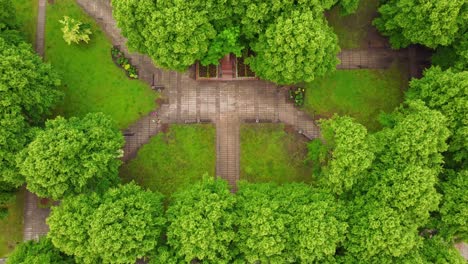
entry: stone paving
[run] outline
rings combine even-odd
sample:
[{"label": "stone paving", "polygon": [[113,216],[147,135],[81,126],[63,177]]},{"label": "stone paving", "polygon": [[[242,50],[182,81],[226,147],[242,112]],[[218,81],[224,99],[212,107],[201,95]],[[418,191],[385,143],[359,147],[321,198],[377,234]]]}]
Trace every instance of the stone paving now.
[{"label": "stone paving", "polygon": [[[49,209],[45,208],[39,208],[39,198],[35,195],[26,190],[25,195],[24,220],[23,235],[23,240],[28,240],[37,239],[48,232],[48,227],[45,221],[50,211]],[[44,56],[44,32],[45,26],[46,4],[46,0],[39,0],[38,7],[38,11],[37,32],[36,41],[35,45],[36,51],[40,56]]]}]

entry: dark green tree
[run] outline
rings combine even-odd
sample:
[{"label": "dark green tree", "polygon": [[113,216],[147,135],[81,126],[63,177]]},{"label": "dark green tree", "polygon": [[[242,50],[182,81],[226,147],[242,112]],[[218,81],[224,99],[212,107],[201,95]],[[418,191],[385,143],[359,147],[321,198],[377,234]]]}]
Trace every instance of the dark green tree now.
[{"label": "dark green tree", "polygon": [[275,22],[268,27],[251,46],[256,55],[248,60],[253,71],[260,77],[281,84],[290,84],[313,81],[317,76],[322,76],[329,72],[334,71],[339,61],[336,56],[339,51],[337,37],[331,29],[326,23],[323,16],[318,16],[311,11],[295,11],[278,17]]},{"label": "dark green tree", "polygon": [[224,55],[232,53],[238,57],[242,56],[242,51],[244,48],[239,42],[240,32],[238,27],[233,27],[224,30],[217,35],[210,45],[207,53],[205,57],[201,61],[202,65],[209,65],[211,64],[216,65],[219,63],[219,59],[223,57]]},{"label": "dark green tree", "polygon": [[196,184],[186,189],[174,194],[172,201],[167,211],[168,222],[167,235],[167,243],[174,251],[177,257],[188,262],[195,260],[211,263],[228,263],[233,257],[230,247],[235,234],[234,227],[234,216],[233,212],[235,200],[234,196],[230,193],[228,185],[225,181],[206,178],[201,182]]},{"label": "dark green tree", "polygon": [[444,46],[437,48],[436,52],[432,55],[432,61],[433,65],[439,66],[445,70],[451,67],[453,71],[464,71],[468,70],[468,34],[465,33],[461,38],[455,41],[449,46]]},{"label": "dark green tree", "polygon": [[73,258],[59,251],[52,243],[47,237],[43,237],[36,241],[32,240],[24,242],[16,247],[14,251],[9,255],[6,263],[10,264],[71,264],[75,263]]},{"label": "dark green tree", "polygon": [[13,4],[11,0],[0,0],[0,31],[11,29],[16,29],[18,25],[18,23],[16,17],[15,9]]},{"label": "dark green tree", "polygon": [[18,160],[18,164],[21,174],[25,176],[28,189],[41,197],[50,197],[54,199],[59,199],[67,195],[76,194],[89,190],[95,190],[117,182],[118,169],[121,163],[118,158],[122,155],[123,137],[110,118],[101,113],[91,113],[82,118],[73,117],[68,120],[61,117],[47,121],[45,129],[37,133],[36,138],[22,152]]},{"label": "dark green tree", "polygon": [[384,2],[379,8],[380,17],[374,20],[374,24],[383,35],[390,37],[390,42],[393,48],[402,48],[406,47],[410,44],[421,44],[431,48],[435,48],[439,46],[446,46],[452,43],[458,35],[464,34],[468,24],[468,17],[466,13],[468,10],[468,6],[465,0],[436,0],[426,1],[418,0],[414,1],[402,0],[389,0]]}]

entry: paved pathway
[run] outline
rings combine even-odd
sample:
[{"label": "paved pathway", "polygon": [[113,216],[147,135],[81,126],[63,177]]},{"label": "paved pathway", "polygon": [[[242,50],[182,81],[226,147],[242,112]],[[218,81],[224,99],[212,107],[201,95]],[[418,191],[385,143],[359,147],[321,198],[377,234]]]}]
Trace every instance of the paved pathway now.
[{"label": "paved pathway", "polygon": [[[25,199],[24,216],[23,239],[26,240],[36,239],[48,232],[48,227],[45,220],[49,213],[49,209],[43,209],[38,207],[39,202],[39,198],[35,195],[26,190]],[[46,4],[46,0],[39,0],[37,28],[36,37],[36,41],[35,45],[36,51],[40,56],[44,56],[44,34],[45,26]]]},{"label": "paved pathway", "polygon": [[[217,128],[217,175],[227,180],[234,187],[239,175],[239,125],[244,122],[282,122],[293,126],[299,132],[310,138],[315,138],[319,136],[319,130],[311,118],[303,112],[297,110],[287,99],[287,90],[265,81],[213,82],[194,81],[193,70],[182,73],[167,71],[156,68],[149,57],[136,53],[129,53],[125,47],[126,39],[122,37],[115,21],[112,17],[112,9],[109,0],[77,0],[84,10],[95,18],[110,38],[113,44],[119,46],[132,60],[139,70],[141,78],[151,85],[164,86],[163,97],[167,99],[157,111],[157,116],[151,114],[138,121],[126,131],[125,161],[134,157],[140,147],[159,131],[158,118],[161,123],[186,123],[213,122]],[[397,59],[407,59],[408,54],[407,50],[395,51],[383,48],[371,48],[373,49],[343,51],[338,55],[342,62],[337,68],[344,69],[375,68],[388,68]]]}]

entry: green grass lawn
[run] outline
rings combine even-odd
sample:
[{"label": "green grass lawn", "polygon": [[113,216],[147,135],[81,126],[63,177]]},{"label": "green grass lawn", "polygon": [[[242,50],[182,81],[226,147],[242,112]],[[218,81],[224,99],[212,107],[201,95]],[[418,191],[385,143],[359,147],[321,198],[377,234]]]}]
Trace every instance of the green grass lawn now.
[{"label": "green grass lawn", "polygon": [[125,183],[134,179],[139,184],[152,190],[158,191],[168,196],[180,188],[185,187],[201,179],[205,173],[213,177],[215,173],[216,151],[215,146],[215,128],[211,125],[171,125],[169,129],[166,133],[161,133],[152,138],[150,142],[139,150],[137,157],[128,163],[123,165],[120,173]]},{"label": "green grass lawn", "polygon": [[347,49],[363,47],[367,47],[367,42],[366,38],[369,30],[372,26],[372,20],[379,4],[379,0],[359,0],[359,6],[356,12],[347,16],[341,16],[341,7],[337,5],[327,12],[327,19],[330,25],[338,36],[339,44],[342,49]]},{"label": "green grass lawn", "polygon": [[253,125],[243,125],[241,128],[241,155],[240,162],[241,180],[246,180],[250,182],[275,182],[280,184],[290,182],[312,182],[312,175],[310,167],[304,163],[307,153],[307,141],[296,133],[289,133],[285,131],[285,126],[277,124],[257,124]]},{"label": "green grass lawn", "polygon": [[23,240],[23,217],[24,195],[24,190],[20,190],[16,195],[16,199],[9,205],[9,213],[6,219],[0,221],[0,258],[8,255],[15,247],[19,243]]},{"label": "green grass lawn", "polygon": [[396,64],[387,70],[339,70],[333,73],[329,76],[318,79],[307,85],[304,109],[312,115],[316,114],[323,117],[330,117],[335,113],[352,116],[359,122],[365,125],[368,129],[373,130],[380,128],[377,118],[381,111],[390,112],[399,105],[403,98],[403,93],[407,86],[407,74],[404,75],[405,69],[400,70],[399,65]]},{"label": "green grass lawn", "polygon": [[11,0],[16,10],[16,15],[18,20],[21,25],[20,29],[25,35],[28,42],[33,43],[35,42],[35,38],[37,21],[38,3],[38,0]]},{"label": "green grass lawn", "polygon": [[[66,96],[62,105],[58,107],[57,114],[68,116],[81,116],[89,112],[102,112],[111,116],[121,128],[125,128],[140,117],[150,111],[156,106],[155,101],[158,95],[152,91],[141,81],[128,79],[123,71],[113,63],[110,53],[111,43],[95,22],[81,10],[74,0],[60,0],[48,5],[47,9],[46,34],[46,58],[61,75],[64,89]],[[65,15],[92,25],[92,32],[90,44],[78,44],[67,45],[62,37],[61,26],[59,22]]]}]

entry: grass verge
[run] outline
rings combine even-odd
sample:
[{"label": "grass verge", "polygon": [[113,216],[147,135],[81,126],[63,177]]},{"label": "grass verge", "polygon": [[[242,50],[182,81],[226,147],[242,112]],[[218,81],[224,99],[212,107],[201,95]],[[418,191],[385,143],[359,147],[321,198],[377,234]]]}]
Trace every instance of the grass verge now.
[{"label": "grass verge", "polygon": [[339,70],[326,77],[320,78],[307,85],[304,108],[309,114],[321,117],[330,117],[335,113],[352,116],[359,122],[371,130],[376,130],[380,128],[377,118],[381,112],[390,112],[403,101],[403,93],[407,86],[408,80],[404,69],[400,69],[399,65],[395,64],[390,69],[384,70]]},{"label": "grass verge", "polygon": [[168,131],[164,133],[160,133],[151,139],[149,143],[141,148],[138,153],[136,158],[123,165],[120,173],[124,181],[127,182],[134,180],[139,184],[152,190],[161,192],[168,197],[179,188],[183,188],[201,179],[205,173],[211,176],[215,175],[216,150],[215,147],[215,128],[211,125],[171,125]]},{"label": "grass verge", "polygon": [[6,219],[0,220],[0,257],[6,257],[23,239],[23,225],[24,203],[24,199],[25,193],[23,189],[21,189],[16,193],[16,198],[9,206],[9,211],[8,215]]},{"label": "grass verge", "polygon": [[367,47],[367,38],[369,30],[373,27],[372,22],[379,4],[379,0],[360,0],[358,8],[355,13],[345,16],[341,15],[341,8],[338,4],[330,10],[326,15],[329,24],[337,35],[339,40],[339,46],[343,49],[347,49]]},{"label": "grass verge", "polygon": [[38,0],[11,0],[16,10],[16,16],[21,26],[20,30],[24,33],[26,38],[29,43],[35,43],[38,8]]},{"label": "grass verge", "polygon": [[307,154],[307,149],[306,140],[292,131],[290,133],[286,132],[284,125],[272,124],[256,124],[254,125],[242,125],[241,130],[241,156],[240,160],[241,180],[246,180],[250,182],[275,182],[279,184],[291,182],[312,182],[311,168],[304,161]]},{"label": "grass verge", "polygon": [[[112,61],[110,51],[112,44],[93,19],[86,15],[74,0],[60,0],[48,5],[47,10],[46,33],[46,58],[61,75],[64,91],[66,95],[64,102],[57,110],[57,114],[68,116],[81,116],[91,112],[102,112],[111,116],[122,129],[126,127],[156,107],[155,101],[158,95],[150,89],[141,81],[128,79],[123,70],[117,67]],[[88,44],[84,43],[67,45],[63,39],[59,20],[63,19],[63,16],[68,16],[90,24],[92,28],[91,40]]]}]

